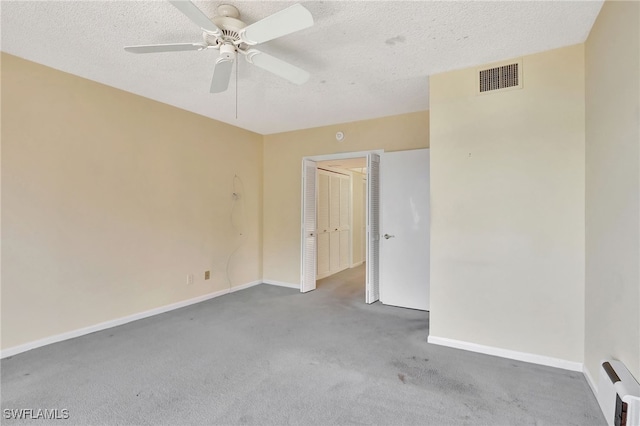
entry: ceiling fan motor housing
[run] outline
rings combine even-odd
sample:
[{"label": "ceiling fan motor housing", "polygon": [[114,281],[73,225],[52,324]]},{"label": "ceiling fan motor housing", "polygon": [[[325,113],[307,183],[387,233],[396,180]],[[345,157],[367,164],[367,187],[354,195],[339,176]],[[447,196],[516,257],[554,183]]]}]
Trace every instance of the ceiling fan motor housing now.
[{"label": "ceiling fan motor housing", "polygon": [[226,17],[230,17],[238,19],[240,18],[240,14],[238,10],[235,6],[226,4],[222,4],[217,7],[217,15],[220,16]]},{"label": "ceiling fan motor housing", "polygon": [[220,54],[218,60],[219,61],[232,61],[235,59],[236,53],[236,46],[230,43],[225,43],[220,46]]},{"label": "ceiling fan motor housing", "polygon": [[240,40],[239,34],[240,30],[247,26],[244,22],[236,18],[228,16],[215,16],[212,20],[221,31],[221,38],[226,41],[236,42]]}]

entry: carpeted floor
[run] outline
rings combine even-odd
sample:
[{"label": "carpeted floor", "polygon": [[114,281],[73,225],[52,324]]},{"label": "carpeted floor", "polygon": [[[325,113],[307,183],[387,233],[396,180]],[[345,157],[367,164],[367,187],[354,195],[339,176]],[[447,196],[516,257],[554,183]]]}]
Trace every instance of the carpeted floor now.
[{"label": "carpeted floor", "polygon": [[[604,419],[582,374],[426,344],[429,321],[427,312],[364,303],[364,270],[361,266],[318,282],[318,290],[304,295],[293,289],[262,285],[168,313],[16,355],[1,362],[3,424],[94,424],[175,424],[296,424],[473,425],[605,425]],[[69,420],[9,421],[5,409],[68,409]]]}]

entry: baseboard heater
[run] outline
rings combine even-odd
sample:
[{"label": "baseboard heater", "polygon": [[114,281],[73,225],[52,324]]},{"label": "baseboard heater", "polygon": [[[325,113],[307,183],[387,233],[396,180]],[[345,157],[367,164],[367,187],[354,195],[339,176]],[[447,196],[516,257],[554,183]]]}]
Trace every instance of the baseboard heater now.
[{"label": "baseboard heater", "polygon": [[614,360],[603,360],[599,370],[599,377],[597,397],[601,409],[609,426],[640,426],[640,386],[622,362]]}]

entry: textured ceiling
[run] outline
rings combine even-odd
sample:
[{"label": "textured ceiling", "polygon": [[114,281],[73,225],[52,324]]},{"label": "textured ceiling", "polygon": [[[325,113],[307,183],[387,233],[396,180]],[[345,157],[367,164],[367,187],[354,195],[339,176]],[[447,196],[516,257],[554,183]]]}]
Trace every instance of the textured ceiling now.
[{"label": "textured ceiling", "polygon": [[[123,51],[124,45],[201,41],[201,31],[167,1],[22,1],[4,1],[0,2],[2,51],[70,73],[263,134],[267,134],[428,109],[428,76],[435,73],[501,60],[582,42],[586,39],[603,1],[533,1],[476,2],[324,1],[302,2],[315,18],[314,27],[259,45],[260,49],[309,71],[312,77],[304,86],[296,86],[240,59],[238,73],[236,119],[236,85],[233,79],[226,93],[210,94],[209,87],[217,51],[213,50],[136,55]],[[251,23],[287,7],[295,2],[193,1],[207,16],[214,16],[217,4],[230,3],[238,7],[245,22]]]}]

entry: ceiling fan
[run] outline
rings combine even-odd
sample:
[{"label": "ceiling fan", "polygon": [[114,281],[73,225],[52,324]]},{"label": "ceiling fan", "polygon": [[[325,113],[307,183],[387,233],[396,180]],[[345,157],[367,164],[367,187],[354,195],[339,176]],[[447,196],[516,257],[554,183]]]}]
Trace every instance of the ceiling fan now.
[{"label": "ceiling fan", "polygon": [[124,50],[134,53],[150,53],[213,49],[219,50],[220,54],[215,63],[210,93],[218,93],[227,90],[231,75],[232,67],[238,53],[243,54],[248,62],[296,84],[304,84],[309,78],[309,73],[291,64],[251,47],[312,26],[314,22],[311,13],[300,4],[296,4],[252,24],[248,25],[241,21],[238,9],[230,5],[220,5],[217,9],[217,16],[210,19],[196,6],[189,0],[168,0],[171,4],[202,29],[203,42],[128,46]]}]

